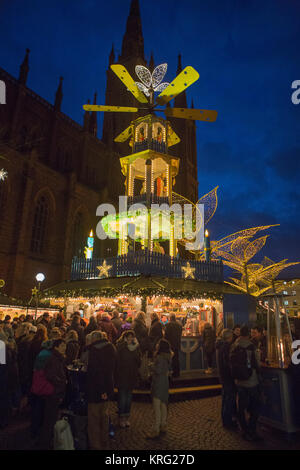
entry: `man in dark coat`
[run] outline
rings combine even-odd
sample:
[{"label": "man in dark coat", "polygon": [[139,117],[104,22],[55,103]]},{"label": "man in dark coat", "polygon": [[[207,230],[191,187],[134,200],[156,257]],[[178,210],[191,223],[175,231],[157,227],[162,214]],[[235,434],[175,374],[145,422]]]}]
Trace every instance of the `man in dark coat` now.
[{"label": "man in dark coat", "polygon": [[180,323],[176,321],[176,317],[173,313],[170,317],[170,322],[166,324],[165,331],[165,338],[170,344],[172,350],[174,354],[172,359],[172,363],[173,377],[179,377],[180,373],[179,353],[181,345],[182,327]]},{"label": "man in dark coat", "polygon": [[103,332],[99,331],[93,331],[93,343],[89,350],[89,357],[87,371],[87,390],[88,412],[88,433],[90,448],[96,450],[104,449],[107,445],[108,427],[107,411],[108,407],[108,399],[113,396],[114,388],[114,377],[116,362],[116,349],[108,340]]},{"label": "man in dark coat", "polygon": [[151,325],[149,334],[149,338],[151,346],[152,353],[154,352],[156,345],[161,338],[163,338],[163,327],[159,319],[158,315],[154,312],[151,315]]},{"label": "man in dark coat", "polygon": [[223,426],[230,429],[236,429],[237,423],[233,419],[236,415],[236,387],[231,373],[229,355],[233,337],[233,332],[229,329],[224,329],[222,333],[221,338],[216,341],[216,355],[219,378],[222,385],[222,411],[221,411]]}]

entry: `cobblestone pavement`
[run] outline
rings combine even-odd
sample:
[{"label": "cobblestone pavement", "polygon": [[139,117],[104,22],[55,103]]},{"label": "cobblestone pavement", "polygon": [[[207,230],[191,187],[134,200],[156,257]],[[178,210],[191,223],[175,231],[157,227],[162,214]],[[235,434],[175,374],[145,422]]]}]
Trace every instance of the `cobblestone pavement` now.
[{"label": "cobblestone pavement", "polygon": [[[261,442],[255,443],[246,441],[236,432],[227,431],[222,427],[220,414],[221,404],[221,396],[209,398],[173,403],[169,404],[168,421],[168,431],[166,435],[158,440],[147,440],[145,437],[150,430],[153,422],[153,411],[150,403],[133,403],[132,411],[131,428],[124,429],[116,428],[115,439],[111,439],[110,446],[111,450],[194,450],[243,450],[266,449],[270,450],[277,449],[300,449],[300,439],[296,442],[287,442],[282,436],[270,434],[266,429],[260,429],[259,433],[265,439]],[[116,405],[111,403],[112,416],[116,415]]]},{"label": "cobblestone pavement", "polygon": [[[257,449],[268,450],[293,450],[300,449],[300,436],[294,441],[287,441],[281,434],[272,432],[266,429],[259,428],[259,433],[265,438],[261,443],[246,442],[238,433],[225,430],[222,426],[220,416],[221,396],[201,399],[177,402],[169,404],[168,423],[168,431],[166,435],[157,440],[147,440],[146,435],[151,431],[153,422],[153,412],[151,403],[134,402],[132,406],[131,421],[131,428],[121,429],[117,426],[117,407],[115,402],[110,403],[110,414],[116,427],[115,438],[110,439],[110,450],[253,450]],[[17,422],[0,432],[0,449],[30,449],[29,426],[28,419],[23,418],[22,422]]]}]

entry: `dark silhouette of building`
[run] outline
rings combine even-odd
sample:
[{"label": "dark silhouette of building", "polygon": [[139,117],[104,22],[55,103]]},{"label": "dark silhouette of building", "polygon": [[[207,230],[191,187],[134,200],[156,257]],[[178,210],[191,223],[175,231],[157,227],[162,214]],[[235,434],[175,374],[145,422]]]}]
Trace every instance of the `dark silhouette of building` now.
[{"label": "dark silhouette of building", "polygon": [[[95,230],[99,219],[96,215],[96,208],[103,202],[117,202],[118,194],[124,194],[124,178],[121,173],[119,158],[131,152],[128,144],[115,144],[113,139],[130,124],[131,120],[137,117],[126,113],[107,113],[104,117],[102,141],[97,136],[97,113],[85,112],[81,126],[61,111],[63,96],[63,78],[60,77],[53,105],[49,103],[26,86],[29,69],[29,48],[21,65],[18,80],[0,68],[0,78],[6,85],[6,105],[0,105],[0,154],[6,158],[2,165],[8,172],[9,176],[4,182],[0,182],[0,278],[5,280],[4,292],[15,297],[29,298],[38,272],[43,272],[46,277],[43,288],[69,278],[71,260],[73,256],[82,256],[87,236],[91,229]],[[172,119],[172,125],[182,140],[172,151],[181,158],[181,166],[174,190],[194,201],[197,201],[197,163],[195,123],[181,119]],[[138,0],[132,0],[121,52],[117,62],[125,65],[134,78],[136,64],[147,65],[144,55],[144,46],[139,5]],[[136,106],[137,102],[108,67],[105,103],[115,105]],[[95,238],[95,255],[104,256],[117,253],[117,244],[113,241],[101,241]],[[175,105],[186,107],[186,97],[184,93],[176,98]],[[109,66],[116,61],[113,47],[109,57]],[[152,54],[149,65],[151,71],[155,68]],[[179,56],[178,73],[181,67],[181,57]],[[93,102],[97,101],[96,93]]]}]

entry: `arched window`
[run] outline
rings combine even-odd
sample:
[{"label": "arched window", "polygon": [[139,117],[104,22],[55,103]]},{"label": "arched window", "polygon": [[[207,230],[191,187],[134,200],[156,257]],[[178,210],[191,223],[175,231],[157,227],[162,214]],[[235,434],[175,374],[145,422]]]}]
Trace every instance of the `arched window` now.
[{"label": "arched window", "polygon": [[80,213],[77,213],[73,223],[72,236],[72,256],[83,256],[86,239],[85,240],[83,214],[79,212]]},{"label": "arched window", "polygon": [[46,231],[49,214],[49,206],[47,200],[45,196],[41,196],[38,200],[35,207],[33,224],[31,242],[31,250],[33,253],[42,254],[44,250],[45,246],[45,241]]}]

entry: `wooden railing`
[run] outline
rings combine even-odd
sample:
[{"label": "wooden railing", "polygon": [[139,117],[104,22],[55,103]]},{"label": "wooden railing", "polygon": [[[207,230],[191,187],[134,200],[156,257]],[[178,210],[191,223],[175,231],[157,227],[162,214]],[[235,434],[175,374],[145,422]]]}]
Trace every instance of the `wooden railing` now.
[{"label": "wooden railing", "polygon": [[[221,261],[210,261],[212,262],[188,260],[177,258],[146,250],[141,250],[136,252],[130,252],[125,255],[107,258],[95,258],[91,260],[87,260],[83,258],[74,257],[72,261],[71,274],[71,280],[94,279],[96,278],[126,276],[136,276],[141,274],[175,278],[185,278],[187,262],[193,270],[189,279],[193,278],[197,280],[202,280],[214,282],[223,282],[223,265]],[[104,271],[100,275],[101,271],[97,268],[104,265],[107,265],[107,277]]]}]

